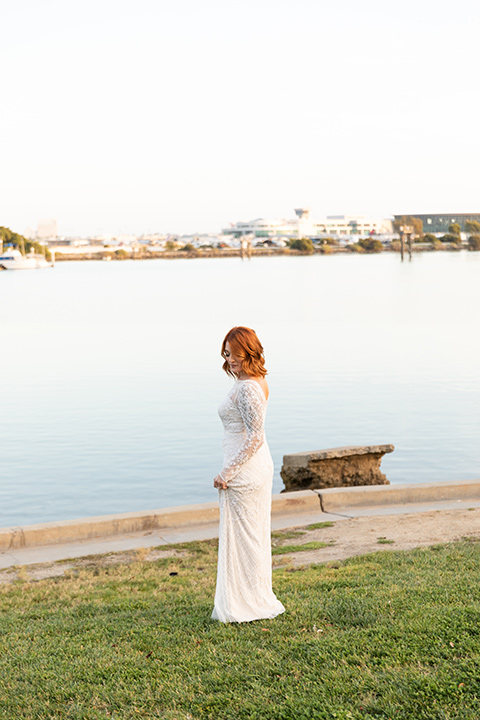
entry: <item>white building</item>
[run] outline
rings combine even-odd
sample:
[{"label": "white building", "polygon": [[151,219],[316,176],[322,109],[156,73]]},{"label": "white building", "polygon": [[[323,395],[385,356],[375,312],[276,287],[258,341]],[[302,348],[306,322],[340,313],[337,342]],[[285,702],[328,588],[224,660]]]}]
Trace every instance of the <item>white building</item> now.
[{"label": "white building", "polygon": [[313,218],[308,209],[304,208],[294,209],[297,217],[289,220],[282,219],[274,220],[260,218],[247,222],[238,222],[222,230],[222,234],[240,237],[246,235],[252,235],[257,238],[278,237],[284,236],[292,238],[304,237],[317,238],[332,236],[368,235],[372,234],[379,235],[393,233],[392,223],[391,219],[368,218],[350,215],[328,216],[324,218]]},{"label": "white building", "polygon": [[328,235],[366,235],[373,234],[378,235],[389,234],[393,232],[392,220],[383,218],[366,218],[363,216],[351,216],[341,215],[337,216],[328,216],[324,219],[315,220],[316,237]]},{"label": "white building", "polygon": [[263,218],[259,218],[246,222],[242,222],[232,223],[229,227],[222,230],[222,234],[227,235],[233,235],[238,237],[246,235],[252,235],[255,237],[265,237],[265,238],[277,236],[297,236],[297,222],[294,220],[290,221],[286,220],[268,220]]}]

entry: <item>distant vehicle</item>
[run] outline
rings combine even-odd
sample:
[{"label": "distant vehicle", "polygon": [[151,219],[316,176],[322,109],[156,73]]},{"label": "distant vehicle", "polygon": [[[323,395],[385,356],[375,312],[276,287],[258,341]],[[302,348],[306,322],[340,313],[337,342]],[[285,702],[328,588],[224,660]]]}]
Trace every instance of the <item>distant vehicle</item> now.
[{"label": "distant vehicle", "polygon": [[19,250],[11,249],[0,255],[0,269],[3,270],[40,269],[52,267],[54,263],[48,261],[41,255],[33,255],[24,256]]}]

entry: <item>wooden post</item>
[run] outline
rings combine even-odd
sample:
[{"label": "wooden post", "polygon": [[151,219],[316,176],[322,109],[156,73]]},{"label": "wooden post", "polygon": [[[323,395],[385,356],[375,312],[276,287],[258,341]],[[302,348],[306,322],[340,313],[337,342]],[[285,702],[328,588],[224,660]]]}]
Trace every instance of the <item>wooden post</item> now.
[{"label": "wooden post", "polygon": [[401,246],[401,260],[404,260],[405,239],[407,236],[407,245],[410,259],[411,261],[411,255],[412,251],[411,246],[411,240],[414,236],[414,228],[410,226],[401,226],[399,229],[400,234]]}]

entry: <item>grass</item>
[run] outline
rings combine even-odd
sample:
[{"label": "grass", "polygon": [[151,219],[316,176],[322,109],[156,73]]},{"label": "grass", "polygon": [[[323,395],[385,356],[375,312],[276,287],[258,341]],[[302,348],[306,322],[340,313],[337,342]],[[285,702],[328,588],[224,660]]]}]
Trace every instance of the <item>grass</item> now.
[{"label": "grass", "polygon": [[272,532],[271,535],[272,539],[274,539],[274,545],[276,544],[276,540],[280,539],[281,540],[289,539],[305,535],[305,530],[282,530],[280,531]]},{"label": "grass", "polygon": [[131,720],[136,719],[207,720],[478,720],[480,715],[480,543],[461,542],[406,552],[389,550],[351,559],[335,566],[282,567],[274,571],[274,590],[286,607],[286,613],[272,621],[224,625],[210,620],[215,580],[216,542],[207,541],[176,546],[181,555],[148,562],[140,555],[128,564],[106,566],[100,559],[69,572],[69,576],[32,582],[25,571],[21,580],[0,587],[0,718],[7,720]]},{"label": "grass", "polygon": [[298,552],[313,550],[322,548],[331,544],[329,543],[314,541],[310,542],[305,543],[298,545],[284,545],[276,547],[272,547],[272,555],[277,555]]},{"label": "grass", "polygon": [[331,527],[335,524],[331,521],[323,521],[325,522],[320,522],[312,524],[306,526],[306,530],[312,530],[326,528]]}]

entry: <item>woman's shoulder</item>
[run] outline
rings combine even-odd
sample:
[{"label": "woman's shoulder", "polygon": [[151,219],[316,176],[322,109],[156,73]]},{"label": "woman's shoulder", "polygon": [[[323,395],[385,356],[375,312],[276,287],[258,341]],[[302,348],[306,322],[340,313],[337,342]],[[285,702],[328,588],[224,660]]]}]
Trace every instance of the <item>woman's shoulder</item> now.
[{"label": "woman's shoulder", "polygon": [[264,377],[261,376],[255,377],[252,376],[245,379],[236,381],[241,384],[240,387],[247,388],[251,388],[261,394],[261,395],[266,402],[269,396],[269,390],[267,382]]}]

